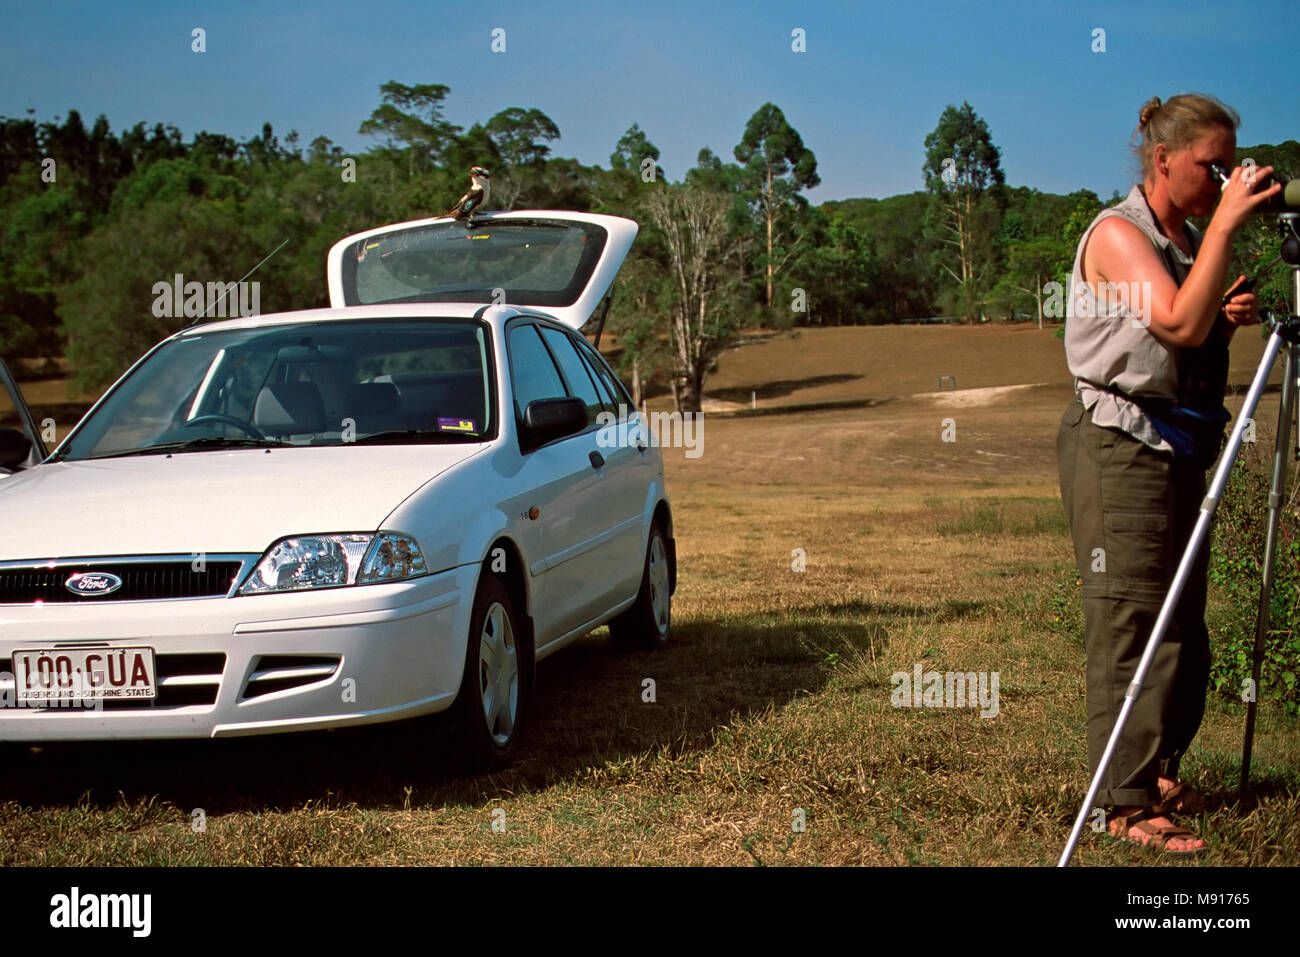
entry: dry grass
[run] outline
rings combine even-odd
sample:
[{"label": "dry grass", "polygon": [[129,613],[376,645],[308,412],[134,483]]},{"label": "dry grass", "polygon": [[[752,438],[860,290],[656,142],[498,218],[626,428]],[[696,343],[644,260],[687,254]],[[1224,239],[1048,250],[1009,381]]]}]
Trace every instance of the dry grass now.
[{"label": "dry grass", "polygon": [[[983,386],[1047,382],[955,408],[896,389],[855,393],[849,378],[829,400],[891,400],[852,408],[706,420],[703,456],[668,455],[681,567],[672,644],[659,654],[620,655],[599,631],[540,665],[538,715],[522,757],[508,771],[474,779],[449,776],[441,741],[421,725],[221,742],[7,748],[0,791],[0,864],[922,864],[1053,864],[1086,787],[1082,631],[1078,592],[1056,488],[1053,434],[1070,389],[1058,371],[1030,369],[1027,379],[982,382]],[[1258,732],[1251,801],[1234,803],[1243,709],[1215,699],[1183,770],[1211,798],[1211,811],[1198,826],[1213,848],[1198,865],[1300,864],[1300,725],[1265,707]],[[1000,673],[1000,713],[891,707],[891,674],[924,670]],[[1076,862],[1105,865],[1156,863],[1159,856],[1086,832]],[[975,335],[1025,336],[1028,330],[905,330],[926,336],[924,352],[977,350]],[[889,330],[857,330],[856,355],[881,356]],[[940,420],[955,418],[957,442],[941,442]],[[644,678],[655,679],[655,703],[641,700]],[[190,827],[195,807],[206,813],[206,831]],[[791,390],[791,402],[828,401]],[[802,548],[807,570],[791,568]],[[791,827],[801,809],[807,830]]]}]

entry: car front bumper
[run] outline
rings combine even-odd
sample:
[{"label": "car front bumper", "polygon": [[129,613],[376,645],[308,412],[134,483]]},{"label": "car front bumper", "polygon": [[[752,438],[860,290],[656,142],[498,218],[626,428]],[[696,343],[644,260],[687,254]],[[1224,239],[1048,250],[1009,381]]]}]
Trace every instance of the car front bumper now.
[{"label": "car front bumper", "polygon": [[[399,719],[442,710],[454,701],[463,674],[470,612],[478,567],[463,566],[408,582],[228,598],[0,605],[0,741],[209,738],[338,727]],[[92,646],[106,649],[143,646],[153,649],[157,672],[158,698],[42,707],[18,705],[12,666],[13,652]]]}]

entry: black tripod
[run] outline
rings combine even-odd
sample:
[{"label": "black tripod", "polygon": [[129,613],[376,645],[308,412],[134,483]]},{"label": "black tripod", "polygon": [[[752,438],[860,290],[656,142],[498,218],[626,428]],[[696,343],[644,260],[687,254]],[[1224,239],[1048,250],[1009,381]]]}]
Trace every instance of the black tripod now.
[{"label": "black tripod", "polygon": [[[1201,507],[1198,518],[1131,683],[1127,689],[1121,710],[1057,866],[1065,867],[1071,858],[1146,676],[1176,608],[1194,564],[1208,536],[1210,526],[1243,440],[1244,432],[1253,417],[1279,352],[1286,349],[1285,375],[1282,392],[1269,505],[1269,517],[1254,652],[1251,689],[1259,688],[1265,640],[1268,631],[1278,529],[1285,493],[1292,420],[1296,412],[1297,377],[1300,373],[1297,352],[1300,348],[1300,316],[1293,315],[1278,319],[1269,316],[1271,332],[1262,358]],[[1300,311],[1300,235],[1296,228],[1300,214],[1284,213],[1282,217],[1283,241],[1281,257],[1294,271],[1296,303]],[[1242,794],[1247,785],[1258,694],[1249,695],[1241,778]]]}]

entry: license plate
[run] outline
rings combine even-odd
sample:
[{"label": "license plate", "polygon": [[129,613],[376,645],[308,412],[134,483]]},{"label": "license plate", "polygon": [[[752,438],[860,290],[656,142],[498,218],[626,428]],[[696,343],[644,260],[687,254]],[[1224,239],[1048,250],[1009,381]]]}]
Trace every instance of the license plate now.
[{"label": "license plate", "polygon": [[98,647],[13,652],[13,664],[17,702],[31,705],[43,702],[61,702],[89,699],[154,699],[158,693],[153,649],[146,647],[110,648]]}]

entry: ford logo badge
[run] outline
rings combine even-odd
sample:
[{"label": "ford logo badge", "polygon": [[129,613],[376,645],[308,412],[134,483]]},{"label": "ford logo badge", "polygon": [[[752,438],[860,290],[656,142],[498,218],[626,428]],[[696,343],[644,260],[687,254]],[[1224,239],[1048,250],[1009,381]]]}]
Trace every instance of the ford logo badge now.
[{"label": "ford logo badge", "polygon": [[84,597],[91,597],[111,594],[121,588],[123,583],[122,579],[114,574],[103,572],[83,572],[72,575],[65,583],[65,588],[76,595]]}]

